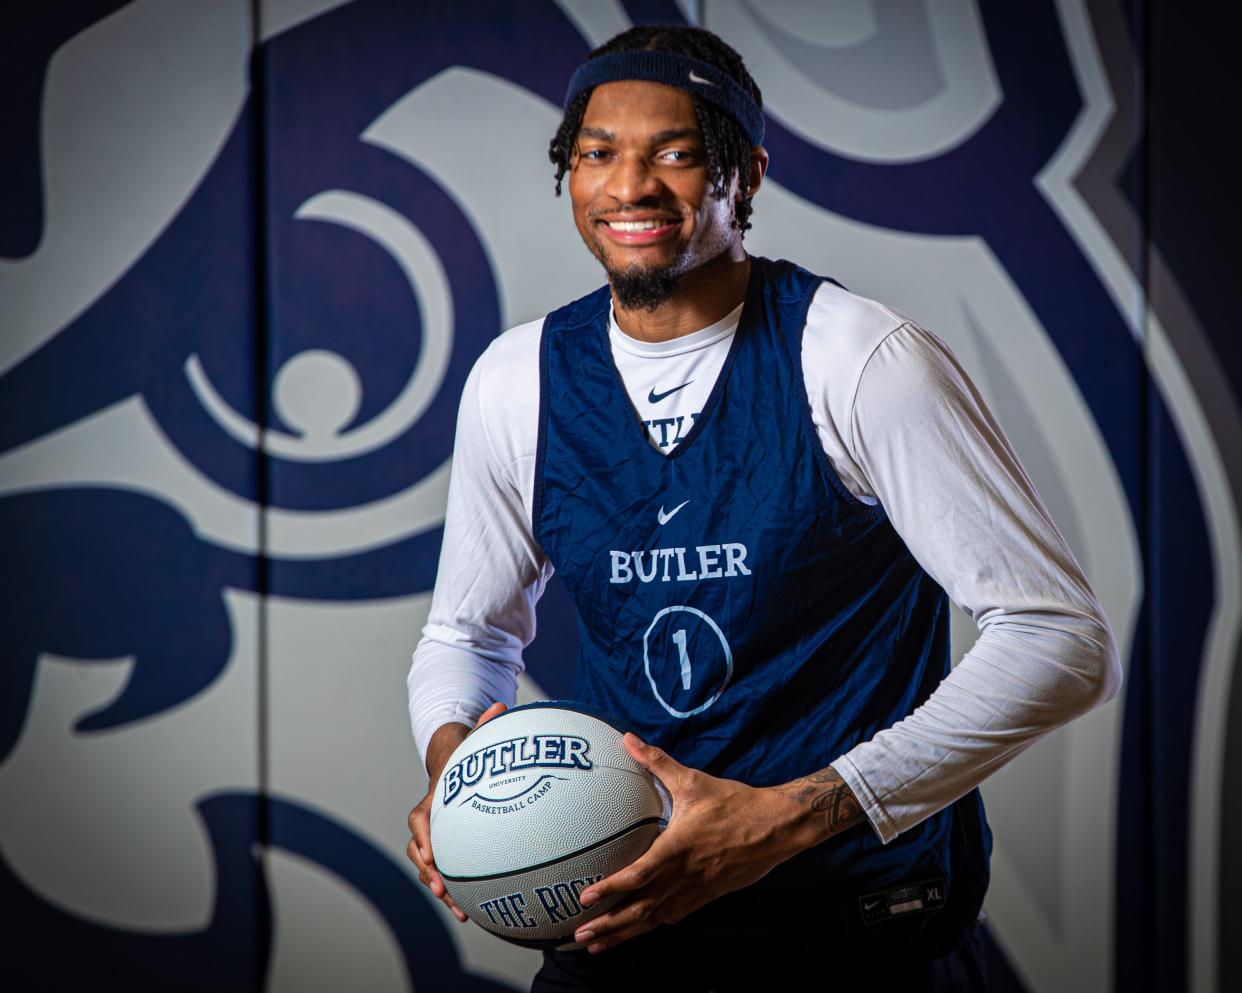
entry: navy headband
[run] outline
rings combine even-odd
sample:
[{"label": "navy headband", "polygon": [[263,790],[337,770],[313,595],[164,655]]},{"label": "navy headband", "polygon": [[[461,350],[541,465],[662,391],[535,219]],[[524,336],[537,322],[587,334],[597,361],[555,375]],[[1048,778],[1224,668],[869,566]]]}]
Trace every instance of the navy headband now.
[{"label": "navy headband", "polygon": [[605,83],[632,80],[655,82],[677,87],[712,104],[731,116],[740,126],[753,146],[761,145],[764,137],[764,117],[756,101],[729,75],[711,64],[693,57],[665,51],[641,49],[611,53],[591,59],[580,66],[571,77],[565,100],[566,109],[579,93]]}]

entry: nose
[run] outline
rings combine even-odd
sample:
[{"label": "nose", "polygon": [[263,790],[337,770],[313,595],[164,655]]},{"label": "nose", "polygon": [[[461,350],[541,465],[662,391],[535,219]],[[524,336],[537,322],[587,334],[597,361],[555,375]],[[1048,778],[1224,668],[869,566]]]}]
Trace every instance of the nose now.
[{"label": "nose", "polygon": [[619,156],[609,174],[606,192],[620,204],[636,203],[658,196],[661,189],[661,183],[658,176],[648,160],[644,155],[633,153]]}]

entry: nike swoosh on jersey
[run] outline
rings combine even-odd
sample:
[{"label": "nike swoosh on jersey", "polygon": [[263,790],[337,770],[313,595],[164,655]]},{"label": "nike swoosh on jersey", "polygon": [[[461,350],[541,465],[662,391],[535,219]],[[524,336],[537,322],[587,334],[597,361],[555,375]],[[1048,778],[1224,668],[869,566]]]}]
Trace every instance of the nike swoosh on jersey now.
[{"label": "nike swoosh on jersey", "polygon": [[682,503],[666,514],[662,504],[657,515],[659,524],[663,526],[689,502],[688,500]]},{"label": "nike swoosh on jersey", "polygon": [[654,388],[650,390],[648,398],[649,403],[655,404],[684,388],[691,384],[694,381],[689,381],[677,387],[661,393],[657,393]]}]

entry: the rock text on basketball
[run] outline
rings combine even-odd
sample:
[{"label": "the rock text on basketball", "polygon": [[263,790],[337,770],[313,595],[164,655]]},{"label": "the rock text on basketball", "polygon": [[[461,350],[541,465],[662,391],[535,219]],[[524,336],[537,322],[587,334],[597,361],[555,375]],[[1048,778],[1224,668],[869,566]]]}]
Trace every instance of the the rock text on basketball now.
[{"label": "the rock text on basketball", "polygon": [[583,913],[579,895],[584,889],[602,879],[603,875],[593,875],[557,882],[544,886],[534,887],[533,895],[544,913],[540,914],[533,908],[536,900],[531,898],[531,894],[519,891],[480,902],[479,907],[493,925],[514,929],[541,926],[541,920],[534,920],[528,915],[527,908],[530,904],[536,917],[547,917],[546,923],[554,924],[566,921]]},{"label": "the rock text on basketball", "polygon": [[601,874],[559,882],[546,886],[535,887],[534,893],[551,923],[557,923],[580,915],[583,911],[579,896],[583,889],[603,878]]}]

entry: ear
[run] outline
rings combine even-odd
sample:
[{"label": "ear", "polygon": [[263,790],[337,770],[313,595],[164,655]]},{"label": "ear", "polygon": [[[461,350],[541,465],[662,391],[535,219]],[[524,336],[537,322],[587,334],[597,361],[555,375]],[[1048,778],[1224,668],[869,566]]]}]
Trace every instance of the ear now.
[{"label": "ear", "polygon": [[748,197],[753,197],[761,185],[769,164],[769,154],[763,146],[755,146],[751,148],[750,159],[750,173],[748,187],[744,195]]}]

